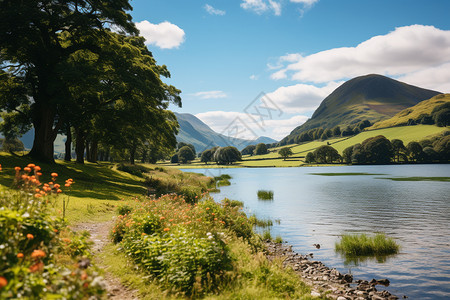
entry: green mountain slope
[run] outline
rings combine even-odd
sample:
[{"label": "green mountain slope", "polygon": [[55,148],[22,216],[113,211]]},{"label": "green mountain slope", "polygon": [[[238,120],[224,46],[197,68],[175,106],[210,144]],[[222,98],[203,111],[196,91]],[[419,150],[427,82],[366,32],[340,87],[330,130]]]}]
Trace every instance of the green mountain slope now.
[{"label": "green mountain slope", "polygon": [[285,138],[279,144],[290,144],[294,142],[296,137],[307,130],[317,128],[332,128],[338,125],[342,128],[347,126],[352,125],[364,120],[368,120],[372,123],[389,118],[404,109],[413,106],[422,101],[441,93],[435,91],[424,89],[404,83],[398,81],[381,75],[372,74],[354,78],[344,83],[323,100],[310,119],[302,125],[296,128]]},{"label": "green mountain slope", "polygon": [[268,137],[260,137],[255,140],[248,140],[231,138],[216,132],[192,114],[184,113],[175,113],[176,116],[180,125],[178,136],[176,141],[193,144],[197,152],[201,152],[207,149],[217,146],[223,147],[228,146],[233,146],[241,150],[248,145],[262,143],[268,144],[278,142]]},{"label": "green mountain slope", "polygon": [[409,120],[419,120],[422,116],[427,115],[431,115],[433,109],[446,103],[450,103],[450,94],[440,94],[430,99],[422,101],[416,105],[401,111],[391,118],[386,120],[381,121],[376,123],[372,126],[366,129],[368,130],[384,128],[406,125]]}]

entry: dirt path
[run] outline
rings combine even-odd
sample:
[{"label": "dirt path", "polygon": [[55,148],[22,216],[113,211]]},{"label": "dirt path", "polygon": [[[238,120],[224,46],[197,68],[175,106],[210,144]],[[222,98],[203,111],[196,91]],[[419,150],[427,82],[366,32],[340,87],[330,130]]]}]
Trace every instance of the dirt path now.
[{"label": "dirt path", "polygon": [[[102,265],[102,262],[97,258],[97,262],[98,266],[102,268],[105,272],[104,277],[104,281],[106,286],[107,294],[107,299],[124,300],[138,300],[137,291],[131,290],[123,285],[121,284],[120,280],[110,273],[107,266]],[[74,227],[75,232],[76,231],[86,230],[90,233],[92,242],[94,243],[92,247],[92,252],[95,258],[96,254],[102,251],[102,250],[109,242],[107,238],[111,227],[113,223],[114,222],[110,221],[99,223],[87,223],[78,225]]]}]

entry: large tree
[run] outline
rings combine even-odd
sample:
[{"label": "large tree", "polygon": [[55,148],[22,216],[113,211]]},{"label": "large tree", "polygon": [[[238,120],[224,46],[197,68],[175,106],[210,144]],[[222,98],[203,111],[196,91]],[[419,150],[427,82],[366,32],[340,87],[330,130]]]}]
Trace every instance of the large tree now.
[{"label": "large tree", "polygon": [[[138,32],[127,11],[132,9],[129,0],[78,0],[56,1],[50,0],[38,1],[26,0],[22,1],[10,0],[2,0],[0,4],[0,62],[2,72],[0,74],[2,82],[12,82],[6,88],[8,94],[15,93],[14,98],[5,97],[5,92],[0,97],[0,108],[8,112],[23,115],[22,121],[32,123],[35,131],[35,136],[30,155],[36,159],[53,162],[53,143],[57,134],[65,123],[63,111],[67,103],[72,100],[70,89],[64,77],[67,73],[67,64],[70,57],[79,51],[88,50],[94,53],[100,51],[97,42],[108,38],[106,27],[113,26],[122,32],[134,35]],[[9,101],[14,101],[15,107],[10,106]]]}]

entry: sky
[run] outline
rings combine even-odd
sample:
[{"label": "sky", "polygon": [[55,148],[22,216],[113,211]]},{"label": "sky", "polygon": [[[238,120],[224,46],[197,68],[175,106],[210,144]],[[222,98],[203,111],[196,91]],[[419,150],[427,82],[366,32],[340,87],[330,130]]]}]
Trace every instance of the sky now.
[{"label": "sky", "polygon": [[167,66],[172,78],[163,80],[182,91],[182,109],[171,105],[170,109],[177,112],[193,114],[216,131],[232,137],[254,139],[258,136],[266,136],[280,140],[308,119],[323,99],[344,82],[355,77],[370,74],[381,74],[414,85],[450,94],[450,0],[199,0],[131,0],[133,9],[130,13],[158,64]]}]

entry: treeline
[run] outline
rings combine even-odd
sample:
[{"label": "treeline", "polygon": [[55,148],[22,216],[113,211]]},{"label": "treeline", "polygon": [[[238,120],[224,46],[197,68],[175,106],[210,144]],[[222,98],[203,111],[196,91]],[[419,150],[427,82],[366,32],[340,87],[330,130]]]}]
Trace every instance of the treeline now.
[{"label": "treeline", "polygon": [[417,163],[446,163],[450,161],[450,135],[446,131],[446,135],[435,137],[431,139],[426,139],[419,142],[412,141],[406,145],[399,139],[388,140],[386,137],[381,135],[369,138],[362,142],[346,148],[341,155],[332,146],[326,145],[319,147],[313,152],[309,152],[305,158],[305,163],[336,163],[359,164],[388,164],[393,162],[402,163],[414,162]]},{"label": "treeline", "polygon": [[409,119],[406,123],[398,124],[398,126],[407,125],[415,125],[419,124],[430,125],[435,125],[441,127],[450,126],[450,102],[445,103],[435,107],[429,115],[425,113],[420,115],[414,119]]},{"label": "treeline", "polygon": [[2,1],[0,12],[1,23],[0,38],[0,106],[1,116],[0,131],[4,135],[7,145],[31,129],[35,132],[33,145],[29,155],[36,160],[54,162],[54,142],[58,134],[64,134],[67,138],[66,142],[65,159],[70,161],[73,143],[77,162],[83,163],[85,158],[91,162],[127,157],[133,164],[136,157],[153,160],[164,152],[175,147],[178,124],[175,115],[167,109],[170,102],[181,106],[180,90],[163,82],[162,77],[171,77],[165,65],[158,65],[127,11],[132,9],[129,0],[119,1],[106,0],[78,1]]},{"label": "treeline", "polygon": [[324,128],[320,127],[308,130],[304,132],[294,136],[288,138],[279,143],[279,146],[283,146],[289,144],[298,144],[311,141],[318,140],[326,140],[331,138],[352,136],[361,132],[366,128],[372,125],[369,120],[360,121],[353,125],[349,125],[342,129],[339,125],[332,128]]},{"label": "treeline", "polygon": [[[198,154],[199,159],[206,164],[209,162],[214,162],[220,165],[232,164],[237,161],[242,161],[241,154],[237,148],[232,146],[222,147],[217,146],[206,150]],[[177,151],[171,158],[171,163],[181,163],[185,164],[190,162],[196,158],[196,153],[195,148],[192,144],[188,144],[180,142],[177,146]]]}]

